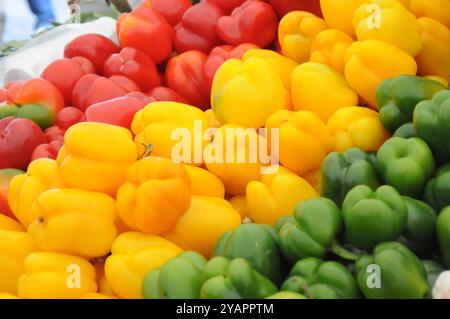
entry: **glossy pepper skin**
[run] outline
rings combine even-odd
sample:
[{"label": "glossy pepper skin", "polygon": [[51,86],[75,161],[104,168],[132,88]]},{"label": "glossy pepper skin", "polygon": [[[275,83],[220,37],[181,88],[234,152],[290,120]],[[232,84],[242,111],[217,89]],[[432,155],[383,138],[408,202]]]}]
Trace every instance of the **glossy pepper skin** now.
[{"label": "glossy pepper skin", "polygon": [[231,259],[239,258],[243,258],[248,261],[251,266],[257,271],[271,280],[275,283],[281,283],[284,273],[284,262],[277,241],[277,235],[273,228],[267,225],[255,224],[242,224],[236,230],[225,233],[216,243],[214,256],[220,256]]},{"label": "glossy pepper skin", "polygon": [[117,33],[121,47],[131,47],[143,51],[157,64],[164,61],[170,54],[172,50],[173,30],[172,26],[166,21],[164,17],[155,10],[145,6],[141,6],[129,13],[125,13],[120,16],[117,21]]},{"label": "glossy pepper skin", "polygon": [[243,4],[232,11],[231,15],[220,17],[216,28],[219,36],[226,44],[237,45],[244,43],[252,43],[260,47],[265,47],[271,43],[272,43],[276,35],[278,22],[276,14],[273,8],[268,3],[258,0],[244,1]]},{"label": "glossy pepper skin", "polygon": [[116,213],[114,200],[105,194],[75,189],[52,189],[41,194],[32,205],[31,214],[35,219],[29,226],[28,231],[33,241],[40,250],[72,254],[92,258],[104,256],[109,253],[113,241],[117,234],[115,223]]},{"label": "glossy pepper skin", "polygon": [[397,137],[393,137],[386,142],[377,152],[377,166],[381,176],[385,183],[394,187],[403,195],[414,197],[419,197],[422,193],[425,186],[428,181],[433,175],[435,168],[435,164],[432,152],[425,142],[418,138],[412,138],[406,139]]},{"label": "glossy pepper skin", "polygon": [[221,198],[198,196],[191,196],[191,204],[189,208],[178,220],[172,230],[164,235],[163,237],[171,241],[176,244],[181,248],[185,250],[192,250],[197,252],[208,258],[213,254],[215,244],[221,237],[224,233],[235,230],[241,223],[241,217],[237,211],[233,208],[229,202]]},{"label": "glossy pepper skin", "polygon": [[89,60],[93,65],[97,74],[102,74],[103,70],[104,63],[109,57],[111,55],[120,51],[120,48],[113,42],[108,38],[99,34],[86,34],[77,37],[66,45],[64,48],[64,57],[66,58],[83,57]]},{"label": "glossy pepper skin", "polygon": [[4,114],[0,114],[0,119],[10,116],[13,116],[17,118],[23,118],[28,119],[32,121],[38,125],[43,131],[51,126],[52,126],[55,119],[55,116],[52,110],[40,104],[26,104],[19,107],[13,106],[8,106],[0,108],[0,112]]},{"label": "glossy pepper skin", "polygon": [[338,110],[344,107],[358,105],[358,96],[348,84],[342,74],[327,65],[311,62],[300,64],[293,72],[292,77],[292,97],[293,105],[295,110],[307,110],[315,113],[325,122]]},{"label": "glossy pepper skin", "polygon": [[[369,299],[400,299],[404,298],[413,299],[421,299],[427,294],[428,290],[427,278],[424,266],[418,258],[406,247],[400,243],[396,242],[386,242],[377,245],[373,251],[372,255],[363,255],[357,261],[355,267],[358,285],[364,296]],[[379,269],[378,273],[381,286],[378,288],[369,287],[369,284],[375,284],[373,277],[375,273],[369,265],[378,265]]]},{"label": "glossy pepper skin", "polygon": [[182,251],[179,247],[169,241],[158,236],[144,234],[137,232],[127,232],[120,235],[114,240],[110,256],[106,259],[105,266],[105,273],[107,281],[109,282],[114,292],[118,297],[130,299],[137,299],[142,298],[142,282],[146,273],[162,266],[169,260],[179,255]]},{"label": "glossy pepper skin", "polygon": [[146,53],[137,49],[129,47],[125,47],[118,53],[112,55],[105,61],[104,70],[105,76],[109,77],[115,75],[122,75],[129,78],[138,85],[142,92],[147,92],[153,88],[161,85],[161,81],[158,74],[155,63],[152,60]]},{"label": "glossy pepper skin", "polygon": [[[263,174],[260,181],[252,181],[247,185],[246,192],[246,210],[248,215],[254,222],[272,225],[281,217],[291,214],[299,201],[317,197],[318,195],[314,188],[304,179],[282,167],[280,167],[278,172],[274,174]],[[285,191],[289,188],[289,192]]]},{"label": "glossy pepper skin", "polygon": [[137,152],[132,139],[131,132],[124,128],[102,123],[85,122],[76,124],[67,130],[64,140],[64,145],[60,150],[57,158],[58,170],[62,180],[67,186],[87,190],[99,192],[103,192],[114,197],[118,188],[125,180],[127,168],[136,161],[137,156]]},{"label": "glossy pepper skin", "polygon": [[379,118],[379,113],[368,108],[355,106],[349,106],[337,110],[328,120],[327,125],[333,138],[333,150],[342,152],[350,148],[355,147],[359,148],[365,151],[377,151],[390,136],[389,132],[384,127]]},{"label": "glossy pepper skin", "polygon": [[441,211],[445,207],[450,205],[450,164],[446,164],[437,170],[435,177],[428,182],[425,188],[424,195],[424,200],[430,205],[437,211]]},{"label": "glossy pepper skin", "polygon": [[24,173],[24,171],[16,169],[1,169],[0,172],[0,219],[2,214],[10,217],[14,218],[14,215],[9,206],[7,199],[8,191],[11,180],[16,176]]},{"label": "glossy pepper skin", "polygon": [[203,271],[206,280],[202,286],[200,293],[200,298],[205,299],[251,299],[264,298],[270,296],[278,291],[277,287],[268,279],[252,268],[249,262],[242,258],[233,259],[231,261],[223,257],[215,257],[206,264]]},{"label": "glossy pepper skin", "polygon": [[356,35],[355,30],[353,26],[353,16],[356,10],[363,4],[369,2],[369,0],[320,0],[321,8],[324,18],[329,28],[336,29],[344,32],[353,37]]},{"label": "glossy pepper skin", "polygon": [[342,153],[336,152],[331,153],[324,159],[320,173],[319,189],[322,196],[332,199],[340,207],[347,193],[354,187],[358,185],[366,185],[375,190],[379,185],[379,181],[376,170],[375,165],[376,158],[374,153],[367,153],[357,148],[352,148]]},{"label": "glossy pepper skin", "polygon": [[431,148],[437,162],[446,162],[450,160],[450,150],[448,146],[448,141],[450,137],[450,128],[447,124],[450,118],[450,89],[436,93],[432,100],[423,101],[417,105],[414,111],[414,125],[417,131],[419,137],[423,139]]},{"label": "glossy pepper skin", "polygon": [[444,263],[446,267],[450,267],[450,208],[448,207],[442,210],[439,215],[437,221],[436,227],[436,231],[440,248],[441,253]]},{"label": "glossy pepper skin", "polygon": [[344,57],[345,67],[344,71],[346,79],[349,84],[358,95],[373,108],[376,108],[376,92],[378,87],[384,80],[402,75],[415,75],[417,71],[417,65],[414,59],[404,51],[389,43],[371,39],[372,40],[359,41],[355,42],[347,49]]},{"label": "glossy pepper skin", "polygon": [[435,233],[437,215],[433,208],[424,202],[405,196],[404,197],[406,205],[408,217],[405,231],[400,241],[402,242],[418,256],[425,256],[430,254],[433,250],[434,244],[435,244],[436,232]]},{"label": "glossy pepper skin", "polygon": [[11,168],[22,169],[26,169],[31,159],[32,153],[38,145],[45,143],[45,137],[42,131],[32,120],[10,117],[0,120],[0,169]]},{"label": "glossy pepper skin", "polygon": [[79,257],[69,255],[50,252],[35,252],[27,256],[24,263],[25,273],[19,278],[18,285],[18,295],[20,298],[41,299],[75,299],[80,298],[88,293],[93,293],[97,291],[97,285],[95,279],[95,269],[93,265],[86,260]]},{"label": "glossy pepper skin", "polygon": [[295,209],[292,217],[283,218],[279,220],[276,226],[278,232],[280,248],[284,256],[288,261],[293,262],[303,258],[312,257],[320,258],[324,257],[328,249],[342,230],[343,224],[339,209],[334,202],[326,198],[321,197],[300,202]]},{"label": "glossy pepper skin", "polygon": [[[191,194],[197,196],[225,198],[225,188],[223,183],[218,177],[207,170],[203,168],[191,165],[184,164],[190,179],[191,187]],[[206,184],[209,187],[205,187]]]},{"label": "glossy pepper skin", "polygon": [[342,207],[342,212],[345,225],[345,233],[346,237],[351,244],[358,248],[365,249],[369,249],[382,242],[392,240],[396,240],[405,230],[408,216],[406,204],[403,198],[393,187],[386,185],[381,186],[375,191],[365,185],[359,185],[349,191],[344,200]]},{"label": "glossy pepper skin", "polygon": [[220,17],[225,16],[225,11],[213,1],[207,0],[192,6],[185,12],[180,23],[175,28],[174,38],[173,41],[176,51],[181,53],[191,50],[197,50],[207,54],[215,47],[223,43],[222,41],[217,33],[216,28]]},{"label": "glossy pepper skin", "polygon": [[[226,61],[218,70],[214,78],[211,94],[211,106],[218,120],[222,123],[231,123],[241,125],[247,127],[258,128],[263,126],[267,118],[273,113],[287,106],[285,89],[282,79],[270,65],[261,58],[256,57],[252,57],[244,61],[233,59]],[[268,86],[272,89],[267,90]]]},{"label": "glossy pepper skin", "polygon": [[144,299],[161,299],[165,298],[174,299],[199,299],[201,287],[204,281],[203,276],[203,268],[208,261],[203,256],[193,251],[186,251],[165,263],[161,268],[152,271],[146,274],[143,280],[142,290]]},{"label": "glossy pepper skin", "polygon": [[311,12],[319,16],[322,16],[320,5],[320,1],[318,0],[270,0],[270,3],[276,11],[280,19],[288,13],[292,11],[306,11]]},{"label": "glossy pepper skin", "polygon": [[339,263],[334,261],[324,261],[313,257],[300,260],[296,263],[291,270],[290,275],[284,282],[281,287],[281,291],[290,291],[299,293],[304,295],[311,299],[355,299],[359,297],[359,290],[355,279],[346,267]]},{"label": "glossy pepper skin", "polygon": [[173,1],[159,0],[146,0],[140,5],[149,7],[153,9],[160,14],[174,27],[180,22],[185,12],[192,6],[192,2],[189,0],[177,0]]},{"label": "glossy pepper skin", "polygon": [[303,11],[294,11],[285,15],[281,20],[278,27],[278,40],[280,44],[283,55],[295,61],[299,64],[309,61],[312,41],[318,33],[326,29],[326,24],[324,20],[311,13]]},{"label": "glossy pepper skin", "polygon": [[417,17],[429,17],[445,25],[450,29],[450,17],[446,14],[450,9],[450,5],[447,1],[437,0],[424,1],[420,0],[410,0],[409,6],[409,10]]},{"label": "glossy pepper skin", "polygon": [[402,125],[412,121],[414,109],[419,102],[431,99],[436,93],[446,89],[443,85],[435,81],[420,77],[403,75],[398,77],[386,80],[381,83],[377,90],[377,106],[380,111],[380,119],[385,127],[392,133],[393,133]]},{"label": "glossy pepper skin", "polygon": [[186,211],[189,207],[190,203],[190,181],[186,169],[180,164],[175,164],[169,159],[154,156],[150,156],[134,163],[128,168],[126,182],[120,186],[117,192],[117,212],[120,217],[130,229],[141,231],[150,234],[160,235],[169,231],[173,228],[177,221]]},{"label": "glossy pepper skin", "polygon": [[32,205],[39,196],[46,191],[51,189],[63,187],[63,185],[59,175],[56,161],[49,159],[39,159],[34,161],[29,165],[26,173],[15,176],[11,181],[9,186],[7,199],[10,207],[15,216],[26,229],[35,218],[31,212]]}]

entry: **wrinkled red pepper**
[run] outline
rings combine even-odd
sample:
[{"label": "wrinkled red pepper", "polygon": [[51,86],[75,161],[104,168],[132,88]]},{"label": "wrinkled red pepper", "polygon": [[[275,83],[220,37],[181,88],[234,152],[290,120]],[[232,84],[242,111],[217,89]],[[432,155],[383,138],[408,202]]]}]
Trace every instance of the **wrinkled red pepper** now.
[{"label": "wrinkled red pepper", "polygon": [[183,16],[182,21],[175,27],[174,43],[175,49],[180,53],[192,50],[197,50],[207,54],[215,47],[223,43],[217,33],[216,28],[219,18],[225,15],[224,10],[216,4],[208,0],[204,0],[188,9]]},{"label": "wrinkled red pepper", "polygon": [[141,6],[129,13],[125,13],[120,16],[117,21],[117,32],[121,47],[132,47],[140,50],[144,52],[157,64],[166,60],[172,51],[173,29],[171,25],[157,11],[146,6]]},{"label": "wrinkled red pepper", "polygon": [[141,91],[147,92],[154,87],[161,85],[161,81],[155,64],[150,57],[138,49],[128,47],[122,49],[119,53],[111,55],[105,63],[104,68],[104,75],[108,77],[115,75],[122,75],[129,78],[137,84]]},{"label": "wrinkled red pepper", "polygon": [[169,1],[165,0],[145,0],[140,6],[145,6],[153,9],[164,17],[172,26],[176,26],[181,20],[185,12],[192,6],[192,2],[189,0],[173,0]]},{"label": "wrinkled red pepper", "polygon": [[202,109],[208,109],[210,106],[210,100],[209,93],[204,72],[204,68],[207,58],[205,54],[199,51],[188,51],[170,59],[166,69],[166,76],[168,87],[174,90],[187,100],[191,105],[196,106]]},{"label": "wrinkled red pepper", "polygon": [[64,49],[64,58],[71,58],[79,56],[86,58],[91,61],[95,68],[97,74],[103,74],[103,66],[105,62],[109,57],[111,55],[120,51],[120,48],[112,41],[108,38],[104,36],[97,34],[86,34],[78,37],[73,40],[66,45]]},{"label": "wrinkled red pepper", "polygon": [[288,13],[292,11],[307,11],[311,12],[320,17],[323,17],[321,10],[320,4],[320,0],[270,0],[271,5],[275,9],[277,13],[279,18],[281,18]]},{"label": "wrinkled red pepper", "polygon": [[234,10],[230,16],[225,16],[220,18],[217,25],[217,32],[220,37],[226,44],[237,45],[244,43],[252,43],[262,48],[266,47],[273,42],[277,34],[278,20],[275,11],[268,3],[258,0],[248,0]]}]

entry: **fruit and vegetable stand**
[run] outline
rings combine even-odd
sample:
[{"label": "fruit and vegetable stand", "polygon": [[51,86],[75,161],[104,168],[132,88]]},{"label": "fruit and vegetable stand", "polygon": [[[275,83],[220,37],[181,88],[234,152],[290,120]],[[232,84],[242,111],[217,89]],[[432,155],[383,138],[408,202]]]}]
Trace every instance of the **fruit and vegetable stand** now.
[{"label": "fruit and vegetable stand", "polygon": [[0,298],[172,299],[345,299],[450,298],[450,14],[450,0],[144,0],[137,8],[115,7],[109,17],[89,13],[82,22],[60,25],[39,35],[16,51],[10,46],[4,51],[0,100]]}]

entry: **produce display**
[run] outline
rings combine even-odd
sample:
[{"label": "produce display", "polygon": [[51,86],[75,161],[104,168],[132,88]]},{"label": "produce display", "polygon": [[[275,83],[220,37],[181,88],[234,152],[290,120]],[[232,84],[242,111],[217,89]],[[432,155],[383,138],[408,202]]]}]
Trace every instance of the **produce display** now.
[{"label": "produce display", "polygon": [[145,0],[136,8],[119,16],[115,40],[99,34],[82,34],[66,44],[63,56],[49,64],[38,78],[6,83],[0,93],[0,298],[170,299],[395,299],[450,298],[450,26],[450,0]]}]

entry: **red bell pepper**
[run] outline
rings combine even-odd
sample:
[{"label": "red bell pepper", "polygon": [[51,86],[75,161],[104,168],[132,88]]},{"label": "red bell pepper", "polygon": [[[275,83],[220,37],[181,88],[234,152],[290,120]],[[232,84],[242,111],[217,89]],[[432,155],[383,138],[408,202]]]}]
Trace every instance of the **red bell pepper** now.
[{"label": "red bell pepper", "polygon": [[94,104],[88,107],[86,111],[87,122],[101,122],[124,127],[130,129],[134,114],[146,106],[146,105],[143,101],[135,97],[125,96]]},{"label": "red bell pepper", "polygon": [[201,52],[192,50],[194,51],[188,51],[172,58],[169,62],[166,69],[166,76],[168,87],[176,91],[187,100],[191,104],[205,110],[210,107],[210,99],[208,87],[207,87],[205,75],[203,70],[208,56]]},{"label": "red bell pepper", "polygon": [[209,0],[212,2],[216,4],[222,8],[225,12],[227,14],[231,14],[231,13],[234,9],[238,7],[247,0]]},{"label": "red bell pepper", "polygon": [[172,26],[176,26],[181,20],[184,14],[192,5],[191,0],[173,0],[169,1],[165,0],[145,0],[140,6],[145,6],[153,9],[164,17]]},{"label": "red bell pepper", "polygon": [[6,89],[2,88],[0,88],[0,103],[5,103],[7,101],[8,95],[8,91]]},{"label": "red bell pepper", "polygon": [[117,21],[117,33],[122,47],[132,47],[140,50],[144,52],[157,64],[166,60],[172,51],[173,29],[171,25],[166,21],[164,17],[155,10],[145,6],[141,6],[129,13],[125,13],[120,16]]},{"label": "red bell pepper", "polygon": [[7,199],[7,195],[10,182],[12,178],[18,175],[25,173],[24,171],[16,169],[1,169],[0,172],[0,214],[3,214],[8,216],[14,219],[16,219],[15,215],[14,215],[9,206]]},{"label": "red bell pepper", "polygon": [[84,113],[80,109],[73,107],[67,107],[60,111],[56,119],[55,124],[58,127],[65,131],[66,130],[73,125],[82,122],[86,121],[86,117]]},{"label": "red bell pepper", "polygon": [[122,76],[113,76],[110,78],[103,77],[93,74],[87,74],[78,81],[74,88],[72,98],[73,106],[78,108],[83,111],[87,109],[90,105],[123,96],[127,93],[140,90],[135,83],[127,78]]},{"label": "red bell pepper", "polygon": [[321,10],[320,4],[320,0],[270,0],[270,3],[277,13],[280,19],[289,12],[294,11],[307,11],[311,12],[320,17],[323,17]]},{"label": "red bell pepper", "polygon": [[246,43],[240,45],[236,47],[229,45],[224,45],[214,48],[210,53],[206,62],[204,66],[204,75],[205,73],[207,87],[211,90],[212,82],[215,74],[222,64],[229,59],[242,59],[245,52],[251,49],[256,49],[259,47],[253,44]]},{"label": "red bell pepper", "polygon": [[137,84],[142,91],[147,92],[154,87],[161,85],[161,81],[155,64],[150,57],[138,49],[128,47],[122,49],[120,53],[111,55],[109,59],[105,62],[104,69],[104,75],[108,77],[115,75],[122,75],[129,78]]},{"label": "red bell pepper", "polygon": [[233,10],[232,14],[229,16],[225,16],[220,18],[217,25],[217,30],[218,34],[223,41],[228,44],[237,45],[244,43],[254,43],[262,48],[267,46],[272,43],[275,38],[277,33],[278,21],[275,11],[268,3],[258,0],[248,0],[239,7]]},{"label": "red bell pepper", "polygon": [[79,56],[86,58],[91,61],[95,68],[97,74],[102,74],[103,70],[103,66],[105,62],[109,57],[111,55],[120,51],[120,48],[112,41],[108,38],[104,36],[97,34],[88,34],[79,36],[67,44],[64,49],[64,58],[71,58]]},{"label": "red bell pepper", "polygon": [[188,9],[183,16],[181,23],[177,25],[175,29],[174,42],[175,49],[180,53],[192,50],[197,50],[207,54],[215,47],[221,44],[222,42],[216,31],[216,27],[220,17],[224,16],[225,14],[224,10],[216,4],[208,0],[204,0]]},{"label": "red bell pepper", "polygon": [[71,105],[72,92],[75,85],[80,78],[86,74],[95,73],[95,69],[92,63],[87,59],[83,57],[75,57],[70,59],[65,58],[54,61],[42,72],[41,77],[53,84],[61,93],[64,99],[66,106]]},{"label": "red bell pepper", "polygon": [[31,159],[32,152],[39,145],[45,143],[45,135],[37,124],[30,120],[21,118],[8,117],[0,120],[0,169],[9,168],[26,169]]},{"label": "red bell pepper", "polygon": [[33,152],[31,157],[31,161],[33,161],[40,158],[45,158],[56,159],[60,148],[62,147],[64,143],[63,140],[56,140],[51,142],[37,146]]},{"label": "red bell pepper", "polygon": [[60,127],[55,125],[55,126],[50,127],[44,131],[45,139],[46,137],[46,142],[49,143],[53,141],[63,141],[64,139],[64,135],[66,130]]},{"label": "red bell pepper", "polygon": [[156,87],[150,91],[148,95],[147,104],[154,102],[161,101],[170,101],[188,104],[189,102],[177,92],[169,88],[165,87]]}]

